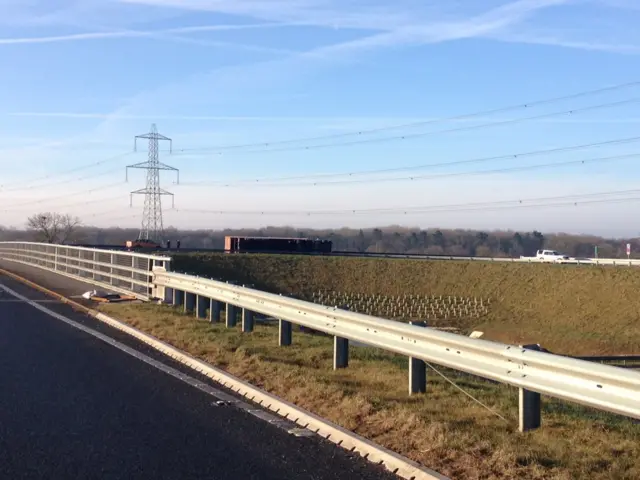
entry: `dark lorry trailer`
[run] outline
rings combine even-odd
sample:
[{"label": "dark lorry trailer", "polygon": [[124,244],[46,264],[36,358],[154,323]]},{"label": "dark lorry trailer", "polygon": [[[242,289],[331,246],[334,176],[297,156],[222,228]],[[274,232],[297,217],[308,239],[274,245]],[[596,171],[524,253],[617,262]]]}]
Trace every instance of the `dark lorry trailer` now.
[{"label": "dark lorry trailer", "polygon": [[225,236],[225,252],[230,253],[260,253],[264,252],[283,253],[287,252],[296,253],[330,253],[332,248],[332,242],[327,240],[300,238],[272,237],[255,237]]}]

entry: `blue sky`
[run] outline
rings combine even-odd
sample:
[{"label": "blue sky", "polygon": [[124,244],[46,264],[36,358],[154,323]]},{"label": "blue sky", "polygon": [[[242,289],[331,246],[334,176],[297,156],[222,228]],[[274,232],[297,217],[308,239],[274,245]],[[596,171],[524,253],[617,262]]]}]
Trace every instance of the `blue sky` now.
[{"label": "blue sky", "polygon": [[[638,188],[637,158],[627,156],[640,152],[640,142],[475,163],[423,168],[405,172],[325,178],[317,174],[339,174],[444,163],[640,137],[640,84],[537,106],[449,121],[444,118],[523,104],[640,80],[640,4],[634,0],[393,0],[31,0],[0,0],[4,14],[0,20],[0,130],[2,167],[0,224],[20,226],[28,214],[47,209],[77,214],[88,224],[138,226],[143,198],[136,198],[130,209],[128,192],[144,186],[144,172],[131,172],[125,184],[125,165],[146,160],[144,148],[132,154],[133,138],[156,123],[160,132],[174,140],[174,155],[163,152],[161,160],[182,170],[180,186],[169,173],[162,176],[163,186],[175,193],[176,209],[165,211],[166,226],[213,228],[285,224],[303,227],[402,225],[428,227],[505,228],[640,236],[633,221],[640,193],[602,197],[620,202],[545,208],[530,199],[630,190]],[[270,147],[223,149],[228,146],[327,136],[434,120],[428,124],[325,140],[307,140]],[[474,172],[625,155],[627,158],[487,175],[467,175]],[[522,199],[524,208],[484,209],[479,203]],[[477,207],[408,213],[412,207],[463,205]],[[303,179],[267,182],[263,179],[294,176]],[[335,145],[355,140],[372,140],[354,145]],[[361,211],[388,208],[390,212]]]}]

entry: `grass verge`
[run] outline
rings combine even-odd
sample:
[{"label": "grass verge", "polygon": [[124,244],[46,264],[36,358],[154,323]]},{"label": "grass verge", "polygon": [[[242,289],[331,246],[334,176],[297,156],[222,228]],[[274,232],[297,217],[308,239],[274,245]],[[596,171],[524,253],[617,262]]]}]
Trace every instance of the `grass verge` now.
[{"label": "grass verge", "polygon": [[490,479],[635,479],[640,478],[640,424],[626,419],[547,399],[543,402],[543,429],[525,434],[517,433],[517,390],[444,369],[438,369],[459,386],[507,420],[503,420],[471,400],[443,378],[429,370],[428,394],[411,397],[407,395],[407,358],[367,348],[352,348],[349,369],[332,371],[332,340],[324,336],[294,333],[294,346],[281,348],[277,346],[277,325],[258,324],[252,334],[242,334],[238,328],[228,329],[222,324],[212,324],[184,314],[170,307],[150,304],[134,305],[100,305],[100,310],[276,395],[324,417],[369,439],[453,478]]},{"label": "grass verge", "polygon": [[490,300],[490,308],[481,318],[463,317],[429,322],[434,326],[456,327],[467,333],[474,330],[486,332],[484,338],[509,343],[539,343],[553,352],[572,355],[607,355],[640,353],[640,268],[536,264],[407,260],[391,259],[262,255],[195,254],[191,255],[176,255],[173,262],[176,270],[254,285],[258,288],[278,293],[291,294],[306,300],[312,300],[314,292],[324,290],[353,294],[394,296],[401,295],[439,295]]}]

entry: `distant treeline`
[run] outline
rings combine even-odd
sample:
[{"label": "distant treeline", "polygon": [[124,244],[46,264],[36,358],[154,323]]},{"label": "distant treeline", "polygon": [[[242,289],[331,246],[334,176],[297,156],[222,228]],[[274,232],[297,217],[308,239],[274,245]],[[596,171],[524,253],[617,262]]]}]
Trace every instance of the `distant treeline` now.
[{"label": "distant treeline", "polygon": [[[304,237],[332,240],[334,251],[389,253],[407,253],[444,255],[509,257],[532,256],[538,249],[545,248],[557,250],[574,257],[593,257],[597,245],[599,258],[626,258],[626,243],[632,243],[632,256],[640,257],[640,239],[608,239],[596,236],[563,234],[544,234],[536,232],[454,230],[437,228],[424,230],[393,226],[373,229],[355,229],[345,228],[333,230],[298,229],[286,227],[270,227],[259,229],[231,229],[219,231],[205,230],[177,230],[172,228],[166,229],[166,239],[171,240],[173,247],[179,239],[183,248],[223,249],[225,235]],[[126,241],[137,237],[138,229],[80,227],[74,232],[73,243],[123,245]],[[37,232],[0,228],[0,240],[37,240]]]}]

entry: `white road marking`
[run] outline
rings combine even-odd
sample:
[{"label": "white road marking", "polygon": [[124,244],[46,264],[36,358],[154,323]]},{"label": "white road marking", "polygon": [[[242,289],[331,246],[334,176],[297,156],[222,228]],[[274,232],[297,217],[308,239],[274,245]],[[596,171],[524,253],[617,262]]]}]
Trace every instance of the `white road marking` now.
[{"label": "white road marking", "polygon": [[210,405],[215,406],[232,405],[291,434],[298,436],[311,436],[315,434],[309,430],[299,428],[294,422],[285,420],[278,416],[256,407],[173,368],[166,365],[138,351],[88,327],[50,310],[35,301],[21,295],[3,284],[0,284],[0,289],[15,298],[11,301],[25,303],[50,316],[88,334],[93,336],[139,360],[216,398]]},{"label": "white road marking", "polygon": [[[62,304],[63,302],[56,300],[30,300],[36,303],[44,304],[48,303],[53,304]],[[1,300],[0,298],[0,303],[25,303],[21,300],[17,299],[6,299],[2,298]]]}]

